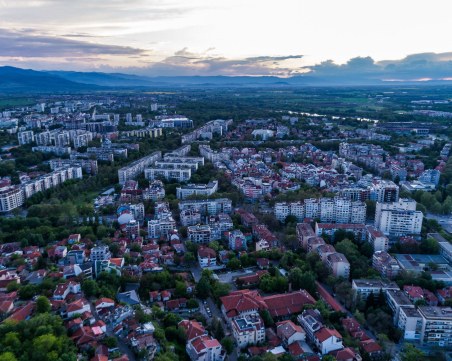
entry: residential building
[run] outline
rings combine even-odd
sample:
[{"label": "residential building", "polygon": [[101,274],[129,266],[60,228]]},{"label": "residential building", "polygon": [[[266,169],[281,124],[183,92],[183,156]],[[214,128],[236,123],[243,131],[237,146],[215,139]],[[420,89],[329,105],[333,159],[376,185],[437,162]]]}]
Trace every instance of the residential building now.
[{"label": "residential building", "polygon": [[388,306],[391,308],[393,315],[393,320],[395,325],[397,325],[399,320],[400,310],[401,307],[409,307],[414,308],[414,305],[404,291],[400,290],[389,289],[385,291],[386,298]]},{"label": "residential building", "polygon": [[187,353],[192,361],[223,361],[226,355],[223,351],[222,347],[218,340],[210,336],[204,335],[193,339],[187,342],[186,349]]},{"label": "residential building", "polygon": [[24,145],[32,143],[34,140],[34,133],[32,130],[28,130],[26,131],[18,132],[18,139],[19,145]]},{"label": "residential building", "polygon": [[23,205],[25,197],[24,193],[22,189],[16,186],[8,186],[6,187],[0,188],[0,212],[9,212],[16,208],[17,208]]},{"label": "residential building", "polygon": [[416,211],[416,201],[411,199],[401,199],[397,202],[389,203],[377,203],[376,208],[375,223],[375,227],[388,236],[397,236],[418,235],[421,233],[423,217],[423,213],[420,211]]},{"label": "residential building", "polygon": [[276,324],[277,335],[281,340],[284,346],[287,347],[293,343],[297,341],[306,341],[306,333],[303,328],[295,324],[289,320],[285,321],[281,321]]},{"label": "residential building", "polygon": [[406,341],[420,341],[421,337],[422,327],[422,317],[420,313],[416,308],[412,307],[408,307],[402,306],[399,311],[399,315],[398,319],[397,326],[403,333],[403,339]]},{"label": "residential building", "polygon": [[377,296],[381,290],[383,293],[389,290],[401,290],[396,283],[391,281],[390,282],[381,280],[373,279],[353,279],[352,282],[352,289],[354,292],[356,297],[365,300],[372,293]]},{"label": "residential building", "polygon": [[420,339],[421,345],[435,346],[448,348],[452,346],[452,308],[448,307],[442,307],[420,306],[418,310],[422,318],[422,324],[421,337]]},{"label": "residential building", "polygon": [[336,252],[327,256],[327,259],[326,264],[328,268],[335,277],[341,277],[347,279],[349,279],[348,278],[350,274],[350,264],[346,258],[344,254]]},{"label": "residential building", "polygon": [[374,252],[383,251],[387,251],[389,247],[389,239],[379,230],[372,226],[367,226],[367,241],[372,245]]},{"label": "residential building", "polygon": [[265,342],[265,327],[263,322],[259,314],[251,314],[235,318],[231,322],[232,334],[239,348],[243,348],[249,345],[253,345]]},{"label": "residential building", "polygon": [[216,252],[212,249],[208,247],[201,246],[198,250],[198,261],[201,268],[206,268],[214,266],[217,266],[217,263]]},{"label": "residential building", "polygon": [[326,328],[328,327],[323,327],[318,331],[314,333],[314,342],[317,347],[320,351],[322,355],[328,354],[333,351],[343,349],[342,337],[338,331],[334,329]]},{"label": "residential building", "polygon": [[96,246],[91,249],[90,258],[90,260],[94,262],[97,261],[101,261],[108,260],[111,258],[111,254],[109,250],[108,246]]},{"label": "residential building", "polygon": [[176,194],[178,199],[182,199],[182,200],[194,195],[197,196],[202,196],[207,197],[217,192],[218,188],[218,181],[210,181],[208,184],[189,184],[181,186],[176,189]]},{"label": "residential building", "polygon": [[396,277],[400,270],[400,267],[395,258],[394,258],[385,251],[377,251],[373,254],[372,261],[372,267],[379,272],[381,276],[385,278],[392,279]]},{"label": "residential building", "polygon": [[143,173],[145,169],[153,164],[160,159],[162,155],[160,151],[158,151],[153,153],[148,156],[141,158],[118,170],[119,184],[124,184],[128,180],[135,179],[139,174]]},{"label": "residential building", "polygon": [[195,209],[199,211],[203,215],[217,215],[223,213],[230,214],[232,210],[232,200],[225,198],[221,198],[217,199],[197,200],[184,200],[179,203],[179,210],[182,211],[188,209]]},{"label": "residential building", "polygon": [[198,210],[194,209],[188,209],[180,212],[180,221],[182,225],[183,226],[187,227],[188,226],[194,226],[201,223],[201,214]]},{"label": "residential building", "polygon": [[230,232],[229,231],[228,240],[229,248],[232,250],[246,250],[247,246],[247,242],[245,237],[243,233],[239,230],[234,230]]},{"label": "residential building", "polygon": [[211,230],[209,226],[207,225],[196,225],[194,226],[189,226],[187,230],[188,238],[189,241],[199,244],[208,244],[211,240]]}]

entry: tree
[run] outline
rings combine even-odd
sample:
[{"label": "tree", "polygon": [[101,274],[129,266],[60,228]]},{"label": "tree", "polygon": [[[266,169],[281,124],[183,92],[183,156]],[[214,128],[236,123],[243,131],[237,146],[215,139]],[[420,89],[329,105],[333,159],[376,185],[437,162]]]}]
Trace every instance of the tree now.
[{"label": "tree", "polygon": [[266,327],[271,327],[274,325],[274,321],[269,312],[269,311],[264,309],[260,311],[260,315]]},{"label": "tree", "polygon": [[39,313],[46,313],[50,312],[51,308],[51,306],[50,302],[47,297],[43,296],[39,296],[36,301],[36,311]]},{"label": "tree", "polygon": [[208,278],[206,277],[201,277],[200,281],[197,283],[196,288],[196,293],[199,298],[203,299],[207,299],[209,296],[211,289],[210,282]]},{"label": "tree", "polygon": [[18,361],[12,352],[2,352],[4,353],[0,354],[0,361]]},{"label": "tree", "polygon": [[230,268],[232,270],[236,270],[241,268],[241,263],[239,259],[237,258],[232,258],[227,264],[228,268]]},{"label": "tree", "polygon": [[422,351],[411,344],[404,344],[404,349],[401,356],[401,360],[404,361],[418,361],[423,360],[425,355]]},{"label": "tree", "polygon": [[117,338],[112,336],[107,336],[103,341],[104,344],[110,349],[117,347],[118,343],[118,342]]},{"label": "tree", "polygon": [[99,286],[95,280],[93,280],[87,279],[89,280],[85,280],[82,285],[82,289],[86,297],[90,297],[97,296],[100,292]]},{"label": "tree", "polygon": [[232,339],[228,337],[226,337],[222,339],[221,342],[222,345],[228,355],[232,353],[234,349],[234,343]]},{"label": "tree", "polygon": [[199,306],[199,304],[197,300],[192,298],[187,301],[187,307],[190,309],[198,308]]}]

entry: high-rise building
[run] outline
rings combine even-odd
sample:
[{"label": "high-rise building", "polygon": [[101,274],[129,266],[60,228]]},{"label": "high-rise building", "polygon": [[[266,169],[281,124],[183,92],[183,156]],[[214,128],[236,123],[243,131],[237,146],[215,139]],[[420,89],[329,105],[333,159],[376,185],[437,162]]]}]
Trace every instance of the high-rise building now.
[{"label": "high-rise building", "polygon": [[388,236],[397,236],[418,235],[421,233],[423,217],[423,213],[420,211],[416,211],[416,201],[409,199],[401,199],[397,202],[389,203],[377,203],[376,208],[375,223],[375,227]]}]

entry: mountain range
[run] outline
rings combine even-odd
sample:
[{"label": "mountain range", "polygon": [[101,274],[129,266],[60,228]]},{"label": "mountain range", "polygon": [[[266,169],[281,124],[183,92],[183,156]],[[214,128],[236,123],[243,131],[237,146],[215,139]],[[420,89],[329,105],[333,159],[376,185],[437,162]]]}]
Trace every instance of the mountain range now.
[{"label": "mountain range", "polygon": [[[309,74],[283,78],[272,76],[167,76],[151,77],[119,73],[63,71],[39,71],[8,66],[0,67],[0,92],[6,93],[29,92],[71,92],[100,91],[118,89],[144,89],[167,88],[234,87],[292,87],[315,86],[348,86],[389,85],[376,77],[361,78],[331,77],[321,77]],[[448,83],[443,81],[429,81],[422,84],[443,84]],[[396,84],[419,84],[419,82],[403,81]]]}]

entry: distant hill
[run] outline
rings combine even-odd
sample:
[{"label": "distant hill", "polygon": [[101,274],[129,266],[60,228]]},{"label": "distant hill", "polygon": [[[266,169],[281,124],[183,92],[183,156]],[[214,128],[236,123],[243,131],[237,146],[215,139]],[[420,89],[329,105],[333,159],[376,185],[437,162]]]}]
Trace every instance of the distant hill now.
[{"label": "distant hill", "polygon": [[411,81],[385,82],[375,76],[354,77],[343,74],[320,76],[312,73],[285,78],[281,78],[273,76],[165,76],[151,77],[136,75],[117,73],[62,71],[37,71],[6,66],[0,68],[0,92],[72,92],[94,90],[134,89],[176,88],[243,87],[295,87],[318,86],[385,86],[406,84],[427,85],[443,84],[447,85],[452,83],[443,81],[415,82]]},{"label": "distant hill", "polygon": [[4,67],[0,67],[0,92],[48,92],[71,91],[79,91],[87,89],[86,85],[68,80],[56,75],[50,73],[6,66]]}]

